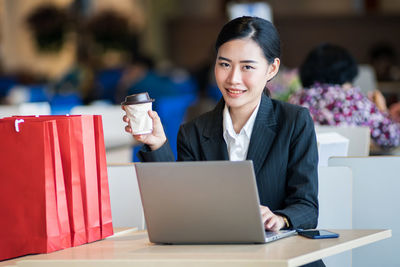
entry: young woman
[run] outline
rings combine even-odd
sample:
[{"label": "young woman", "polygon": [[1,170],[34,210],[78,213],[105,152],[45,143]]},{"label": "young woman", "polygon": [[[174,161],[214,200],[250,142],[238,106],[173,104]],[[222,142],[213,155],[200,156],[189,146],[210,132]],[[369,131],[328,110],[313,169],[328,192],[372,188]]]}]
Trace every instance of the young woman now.
[{"label": "young woman", "polygon": [[[316,228],[318,213],[317,191],[318,187],[317,174],[318,155],[313,122],[307,109],[271,99],[267,94],[266,83],[275,76],[279,69],[280,61],[280,40],[275,27],[268,21],[254,17],[242,17],[233,20],[226,24],[221,31],[216,42],[215,78],[223,97],[213,110],[181,126],[179,131],[177,144],[178,160],[182,161],[215,160],[253,160],[261,206],[261,211],[266,229],[276,231],[283,228]],[[135,139],[145,144],[138,156],[143,161],[173,161],[174,157],[165,136],[161,122],[156,112],[149,111],[149,115],[153,120],[153,130],[151,134],[134,136]],[[125,126],[127,132],[132,132],[129,126]],[[128,122],[126,115],[123,121]]]}]

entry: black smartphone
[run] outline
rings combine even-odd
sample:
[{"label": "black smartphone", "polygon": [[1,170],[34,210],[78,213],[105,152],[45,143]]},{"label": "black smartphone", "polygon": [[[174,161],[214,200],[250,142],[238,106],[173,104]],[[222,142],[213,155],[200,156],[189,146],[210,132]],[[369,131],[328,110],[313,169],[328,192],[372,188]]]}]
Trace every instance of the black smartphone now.
[{"label": "black smartphone", "polygon": [[300,235],[308,238],[315,239],[334,238],[338,238],[339,236],[339,234],[325,230],[319,230],[314,229],[310,230],[299,230],[298,233]]}]

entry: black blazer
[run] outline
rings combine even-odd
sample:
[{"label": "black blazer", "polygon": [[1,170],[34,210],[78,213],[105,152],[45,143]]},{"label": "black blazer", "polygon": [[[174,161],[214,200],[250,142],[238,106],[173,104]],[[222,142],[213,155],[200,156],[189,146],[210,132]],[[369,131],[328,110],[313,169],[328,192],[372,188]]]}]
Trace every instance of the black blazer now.
[{"label": "black blazer", "polygon": [[[273,212],[287,217],[292,228],[316,228],[318,216],[318,179],[317,172],[318,156],[316,140],[313,122],[307,109],[272,99],[263,94],[254,125],[248,151],[247,159],[253,161],[257,181],[260,203],[270,208]],[[177,143],[178,161],[229,160],[226,144],[223,137],[223,111],[225,103],[222,99],[213,110],[181,126],[178,135]],[[151,151],[146,146],[137,154],[142,161],[174,161],[174,157],[168,143],[155,151]]]}]

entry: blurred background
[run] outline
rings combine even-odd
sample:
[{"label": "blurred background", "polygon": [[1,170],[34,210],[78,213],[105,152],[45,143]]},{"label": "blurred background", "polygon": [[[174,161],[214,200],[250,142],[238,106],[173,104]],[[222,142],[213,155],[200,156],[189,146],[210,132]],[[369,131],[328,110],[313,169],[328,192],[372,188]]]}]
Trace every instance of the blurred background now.
[{"label": "blurred background", "polygon": [[[399,100],[400,84],[399,56],[400,52],[400,0],[279,0],[255,1],[198,0],[0,0],[0,117],[17,113],[22,114],[36,108],[36,113],[63,114],[91,113],[102,114],[106,133],[106,145],[118,147],[119,134],[113,135],[112,131],[124,132],[121,125],[109,122],[119,120],[122,112],[118,106],[126,95],[146,91],[155,99],[154,108],[159,112],[173,147],[179,124],[212,108],[219,99],[220,94],[213,80],[214,42],[223,24],[236,15],[264,13],[276,26],[280,34],[282,43],[282,72],[269,84],[273,97],[284,100],[300,86],[296,70],[309,51],[321,42],[330,42],[346,48],[356,59],[360,65],[360,76],[356,83],[366,92],[379,88],[385,97],[388,105]],[[113,108],[117,108],[119,113],[106,113]],[[34,107],[31,103],[41,103]]]}]

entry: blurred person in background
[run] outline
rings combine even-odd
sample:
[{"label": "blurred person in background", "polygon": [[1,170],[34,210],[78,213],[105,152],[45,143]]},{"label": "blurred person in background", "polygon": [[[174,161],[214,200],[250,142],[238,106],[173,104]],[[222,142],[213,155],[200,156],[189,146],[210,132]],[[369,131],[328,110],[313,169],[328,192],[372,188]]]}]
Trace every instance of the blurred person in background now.
[{"label": "blurred person in background", "polygon": [[116,10],[102,10],[89,18],[87,23],[85,41],[84,45],[88,47],[92,61],[96,63],[91,65],[93,73],[93,84],[88,93],[86,102],[102,101],[109,104],[117,104],[119,99],[118,86],[125,70],[130,64],[129,60],[131,56],[132,46],[136,50],[138,35],[137,30],[131,25],[127,16]]},{"label": "blurred person in background", "polygon": [[303,89],[295,93],[290,97],[289,102],[295,104],[308,108],[315,123],[321,125],[329,125],[368,126],[371,131],[371,137],[374,143],[384,150],[399,146],[400,144],[400,124],[394,122],[388,112],[385,100],[381,93],[375,89],[368,97],[362,94],[359,88],[353,86],[353,82],[358,72],[358,66],[355,60],[344,48],[330,44],[321,44],[315,48],[309,53],[300,67],[300,77]]},{"label": "blurred person in background", "polygon": [[[154,63],[152,59],[144,56],[139,56],[136,52],[130,55],[131,60],[124,69],[121,77],[118,83],[117,88],[116,103],[121,103],[126,95],[137,93],[138,90],[150,90],[154,89],[148,84],[143,84],[143,88],[136,89],[138,83],[140,87],[140,82],[144,81],[151,77],[148,77],[154,68]],[[150,92],[151,97],[155,97],[155,93]]]},{"label": "blurred person in background", "polygon": [[371,49],[370,54],[370,60],[371,64],[375,70],[378,81],[400,81],[400,68],[397,63],[397,56],[394,48],[389,44],[382,43],[384,44],[377,44]]},{"label": "blurred person in background", "polygon": [[[121,103],[126,95],[136,94],[145,91],[147,91],[151,97],[159,100],[163,98],[179,95],[179,88],[173,80],[171,75],[162,73],[155,67],[155,63],[151,57],[140,54],[137,50],[132,49],[130,57],[130,61],[124,68],[121,76],[117,84],[116,103]],[[158,103],[154,103],[154,108],[156,108]]]}]

